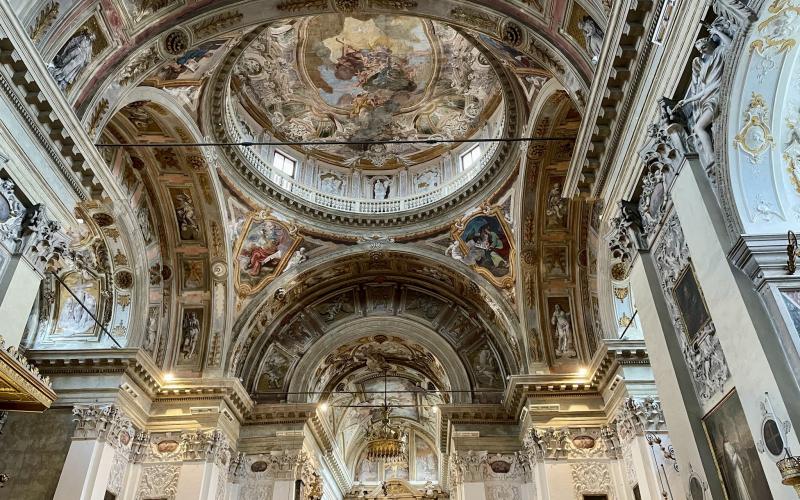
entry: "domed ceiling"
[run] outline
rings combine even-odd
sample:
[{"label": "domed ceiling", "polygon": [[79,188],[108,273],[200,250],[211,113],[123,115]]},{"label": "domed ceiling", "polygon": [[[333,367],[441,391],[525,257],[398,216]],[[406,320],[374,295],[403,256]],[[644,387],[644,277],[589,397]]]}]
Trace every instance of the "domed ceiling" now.
[{"label": "domed ceiling", "polygon": [[[354,17],[330,14],[301,18],[266,28],[245,50],[238,62],[231,82],[232,94],[238,103],[239,123],[252,130],[260,128],[282,141],[336,141],[359,142],[465,139],[476,135],[502,102],[501,87],[496,74],[482,54],[470,41],[449,26],[422,18],[386,15]],[[335,145],[313,146],[307,151],[324,161],[340,166],[370,168],[397,168],[431,160],[447,149],[443,144],[407,144]]]}]

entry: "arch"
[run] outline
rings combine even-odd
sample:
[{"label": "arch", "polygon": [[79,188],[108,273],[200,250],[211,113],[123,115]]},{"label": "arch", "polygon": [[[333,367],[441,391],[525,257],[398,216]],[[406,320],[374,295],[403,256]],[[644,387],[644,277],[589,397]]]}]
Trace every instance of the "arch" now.
[{"label": "arch", "polygon": [[[313,391],[313,380],[308,375],[314,371],[334,348],[366,336],[378,333],[386,335],[396,335],[421,345],[430,350],[442,364],[453,391],[469,391],[473,387],[464,365],[454,361],[460,359],[455,350],[440,336],[429,328],[405,318],[392,317],[392,324],[388,325],[379,318],[367,318],[359,319],[340,326],[326,335],[309,349],[296,368],[289,384],[289,393],[308,392]],[[467,403],[472,401],[467,393],[454,393],[453,403]],[[301,395],[290,394],[289,400],[293,402],[314,402]]]},{"label": "arch", "polygon": [[726,59],[727,98],[724,93],[720,97],[727,102],[726,113],[715,127],[717,158],[714,172],[721,201],[731,236],[763,234],[785,235],[787,230],[795,229],[800,206],[800,102],[790,97],[797,94],[797,79],[800,72],[800,49],[783,34],[793,32],[785,25],[798,27],[800,19],[789,7],[775,2],[763,2],[759,17],[745,36],[737,40],[736,51]]},{"label": "arch", "polygon": [[[468,7],[454,0],[427,0],[403,9],[360,7],[359,14],[380,14],[393,13],[428,18],[470,29],[511,44],[539,61],[558,78],[577,102],[582,102],[581,96],[587,96],[593,68],[572,42],[567,40],[554,23],[548,23],[547,15],[561,14],[561,10],[553,9],[537,14],[526,9],[485,1],[475,1]],[[200,6],[190,5],[176,8],[149,21],[148,29],[135,32],[129,42],[113,50],[96,69],[97,76],[88,80],[77,97],[77,106],[85,112],[93,107],[94,101],[106,88],[111,74],[122,67],[127,59],[140,48],[151,44],[175,27],[178,20],[192,29],[185,31],[191,46],[224,34],[277,20],[305,15],[343,12],[335,1],[333,7],[327,3],[310,8],[304,6],[303,2],[290,1],[278,3],[266,0],[253,1],[243,4],[228,0]],[[63,36],[58,40],[50,40],[48,45],[60,47],[64,42]],[[62,33],[72,33],[78,26],[68,29],[60,25],[56,29]],[[215,17],[228,20],[214,24]]]},{"label": "arch", "polygon": [[[347,281],[345,277],[338,275],[331,276],[311,289],[305,287],[302,283],[327,269],[337,269],[344,265],[355,265],[359,262],[369,262],[375,253],[368,245],[357,245],[321,256],[280,276],[266,287],[243,309],[233,329],[236,334],[235,340],[227,354],[226,369],[238,376],[251,375],[240,372],[241,366],[245,360],[252,366],[252,355],[266,346],[273,329],[289,324],[287,318],[293,317],[309,302],[293,303],[291,308],[285,299],[300,291],[311,301],[319,299],[331,290],[343,287]],[[479,293],[472,293],[471,302],[475,308],[475,300],[480,300],[483,305],[479,311],[498,315],[498,327],[487,328],[487,333],[500,357],[507,365],[507,374],[525,373],[527,364],[524,358],[519,359],[508,339],[523,346],[515,314],[500,292],[479,275],[465,266],[459,265],[449,257],[422,248],[391,243],[381,244],[379,255],[384,257],[393,256],[402,261],[407,260],[441,270],[445,276],[458,281],[458,287],[465,289],[473,285]],[[444,284],[432,278],[417,274],[414,278],[441,290]]]},{"label": "arch", "polygon": [[[146,220],[152,234],[140,254],[148,260],[139,268],[150,273],[148,296],[139,343],[164,368],[173,367],[184,376],[196,376],[204,372],[214,372],[221,366],[222,354],[231,322],[224,313],[229,307],[230,286],[227,281],[226,271],[230,256],[230,248],[224,228],[222,196],[214,165],[208,161],[214,156],[198,150],[173,151],[168,148],[145,147],[135,149],[125,148],[108,149],[115,155],[114,170],[127,192],[127,205],[135,212],[134,223],[141,228]],[[107,142],[128,142],[145,134],[132,120],[132,109],[140,110],[142,119],[155,123],[160,135],[157,139],[202,141],[196,122],[165,92],[154,88],[138,87],[124,95],[100,133]],[[174,195],[185,191],[195,214],[196,234],[190,241],[181,234],[180,224],[176,220],[178,200]],[[199,324],[199,338],[187,345],[199,344],[182,353],[181,342],[191,317],[197,318]]]}]

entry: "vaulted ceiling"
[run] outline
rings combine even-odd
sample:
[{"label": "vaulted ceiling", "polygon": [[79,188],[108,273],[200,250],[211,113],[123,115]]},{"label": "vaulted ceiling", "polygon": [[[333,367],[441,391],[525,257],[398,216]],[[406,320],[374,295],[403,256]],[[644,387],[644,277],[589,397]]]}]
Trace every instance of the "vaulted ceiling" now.
[{"label": "vaulted ceiling", "polygon": [[[136,0],[68,1],[27,3],[22,13],[45,60],[59,62],[69,41],[85,36],[92,55],[63,90],[100,148],[117,183],[108,198],[85,210],[114,206],[130,243],[123,252],[137,257],[130,288],[137,298],[119,324],[127,328],[129,345],[141,345],[161,367],[187,377],[235,376],[258,402],[311,402],[343,390],[354,407],[368,402],[379,373],[391,378],[393,385],[424,388],[411,407],[439,391],[437,402],[498,403],[511,374],[574,372],[591,361],[602,333],[597,312],[596,225],[591,203],[560,198],[593,67],[576,24],[587,15],[603,26],[607,10],[596,2],[363,0],[205,1]],[[297,162],[291,176],[267,173],[275,146],[197,145],[259,141],[431,141],[399,144],[285,145],[282,150]],[[466,146],[441,140],[486,138],[540,136],[564,138],[545,142],[503,142],[482,148],[483,162],[466,176],[457,167]],[[358,410],[332,417],[332,425],[347,429]],[[418,407],[412,419],[424,427],[426,418]],[[574,338],[563,344],[564,327]]]}]

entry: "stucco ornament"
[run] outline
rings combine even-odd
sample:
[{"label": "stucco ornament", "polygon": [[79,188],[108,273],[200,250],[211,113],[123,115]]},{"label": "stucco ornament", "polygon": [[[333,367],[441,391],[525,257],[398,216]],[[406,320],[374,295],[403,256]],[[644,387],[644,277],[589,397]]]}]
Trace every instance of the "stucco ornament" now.
[{"label": "stucco ornament", "polygon": [[584,495],[599,494],[604,494],[608,496],[609,500],[613,500],[615,496],[609,468],[606,463],[593,461],[587,461],[572,464],[570,465],[573,481],[576,499],[582,500]]},{"label": "stucco ornament", "polygon": [[[699,332],[687,332],[686,322],[676,299],[678,295],[676,291],[677,285],[687,271],[691,271],[689,248],[685,241],[678,217],[674,213],[665,223],[664,234],[654,250],[656,266],[677,337],[698,396],[702,402],[708,401],[717,394],[723,392],[726,383],[730,376],[729,368],[715,329],[714,323],[709,319]],[[698,288],[697,292],[702,300],[702,293]]]},{"label": "stucco ornament", "polygon": [[767,105],[763,95],[753,92],[750,103],[744,117],[744,123],[734,138],[734,145],[750,156],[750,161],[754,164],[759,162],[763,153],[774,147],[774,139],[771,131],[768,125],[767,111]]}]

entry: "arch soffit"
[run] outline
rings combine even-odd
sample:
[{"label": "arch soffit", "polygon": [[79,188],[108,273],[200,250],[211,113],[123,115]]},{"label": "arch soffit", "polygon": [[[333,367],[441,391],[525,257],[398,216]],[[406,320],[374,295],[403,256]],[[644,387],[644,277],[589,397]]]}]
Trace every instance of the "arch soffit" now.
[{"label": "arch soffit", "polygon": [[[475,1],[468,7],[454,0],[428,0],[408,9],[400,10],[361,8],[358,14],[393,14],[423,17],[474,30],[510,44],[527,53],[549,70],[579,102],[587,95],[593,73],[592,69],[574,43],[564,38],[554,23],[526,12],[520,8],[488,1]],[[327,5],[313,9],[305,9],[301,3],[293,7],[291,1],[280,4],[273,1],[259,0],[242,4],[233,0],[224,0],[202,7],[187,5],[173,10],[154,20],[149,20],[147,29],[140,29],[131,36],[127,34],[122,26],[115,27],[116,33],[125,42],[114,47],[93,69],[93,77],[86,80],[75,99],[76,107],[83,115],[95,99],[105,91],[110,77],[134,54],[179,25],[190,27],[185,32],[190,35],[190,47],[226,34],[283,19],[305,15],[314,15],[339,12]],[[53,52],[62,46],[78,27],[71,29],[63,25],[53,27],[60,37],[49,41],[45,53]],[[68,22],[76,23],[74,16],[67,16]],[[287,4],[283,11],[277,6]],[[550,15],[556,11],[550,8]]]},{"label": "arch soffit", "polygon": [[[302,284],[306,280],[313,278],[326,270],[335,269],[344,264],[351,264],[370,259],[370,250],[359,245],[314,258],[305,268],[301,265],[296,270],[285,273],[265,288],[250,304],[246,305],[233,328],[237,332],[235,344],[231,346],[228,357],[228,370],[236,373],[239,362],[251,358],[251,352],[264,349],[276,327],[288,325],[290,319],[303,309],[296,302],[293,307],[283,307],[280,300],[276,299],[276,294],[292,297],[295,290],[312,300],[317,300],[331,292],[331,287],[343,287],[342,276],[335,274],[314,285],[315,291],[309,293]],[[383,250],[399,256],[418,260],[465,282],[477,285],[479,292],[478,296],[496,313],[505,332],[498,332],[492,328],[485,328],[502,358],[507,362],[508,373],[521,373],[526,370],[524,361],[518,362],[506,337],[513,336],[518,345],[521,338],[515,313],[500,293],[482,277],[465,266],[459,266],[449,257],[421,248],[408,245],[389,244]],[[449,293],[434,278],[426,283],[442,295],[462,306],[464,300]],[[423,281],[424,276],[416,275],[416,279]]]},{"label": "arch soffit", "polygon": [[[212,358],[221,356],[210,351],[215,336],[222,336],[218,343],[223,346],[227,338],[225,324],[232,322],[217,312],[225,310],[227,299],[227,281],[224,271],[219,277],[211,267],[218,262],[226,267],[231,255],[227,239],[223,199],[213,167],[201,150],[195,153],[202,158],[202,163],[189,165],[190,152],[182,152],[181,159],[174,166],[178,170],[166,169],[158,162],[154,149],[135,150],[134,155],[146,161],[141,173],[143,182],[148,186],[138,203],[148,205],[155,241],[159,247],[156,264],[171,266],[173,279],[158,280],[165,287],[161,295],[166,302],[162,304],[151,303],[147,314],[159,332],[151,334],[160,339],[155,345],[148,345],[148,331],[143,335],[142,344],[164,368],[181,360],[178,350],[182,333],[182,318],[177,316],[182,309],[203,307],[205,312],[202,319],[200,343],[210,345],[197,348],[197,358],[191,362],[197,366],[213,366]],[[150,119],[158,123],[165,136],[177,139],[183,134],[187,134],[194,140],[202,141],[200,132],[194,120],[163,90],[146,87],[137,87],[126,93],[111,114],[106,128],[114,127],[115,132],[108,135],[114,137],[120,134],[123,140],[128,140],[140,133],[123,113],[132,103],[143,102],[158,109],[147,107],[146,111]],[[200,207],[200,240],[208,242],[208,252],[187,254],[178,251],[179,247],[196,246],[197,242],[188,242],[181,239],[169,221],[175,218],[175,211],[167,189],[187,188],[191,194],[195,207]],[[201,282],[192,286],[190,291],[186,285],[184,262],[204,259]],[[210,301],[178,301],[179,294],[188,291],[213,293]],[[159,188],[163,178],[169,178],[169,188]],[[153,273],[152,261],[141,267]],[[212,333],[211,304],[214,312]],[[136,209],[128,196],[130,209]],[[156,312],[162,308],[172,314]],[[206,356],[206,362],[202,363],[201,356]],[[221,285],[223,293],[216,293]],[[125,121],[114,121],[120,116]],[[183,182],[178,176],[186,177]]]},{"label": "arch soffit", "polygon": [[796,30],[800,20],[796,15],[791,19],[791,6],[773,6],[774,2],[763,2],[760,14],[750,30],[741,30],[725,63],[725,77],[719,102],[727,102],[726,112],[715,121],[714,134],[716,154],[715,179],[730,234],[735,240],[741,234],[784,234],[795,227],[793,222],[800,211],[800,101],[790,98],[797,94],[800,77],[800,48],[787,33],[784,23],[794,24]]},{"label": "arch soffit", "polygon": [[[379,333],[383,335],[403,337],[407,341],[419,344],[430,351],[442,365],[451,388],[455,391],[469,391],[472,387],[468,371],[453,347],[443,338],[427,326],[405,318],[394,317],[391,324],[384,323],[385,318],[366,317],[338,326],[313,345],[300,360],[289,383],[288,389],[290,393],[313,391],[315,382],[310,376],[324,361],[327,356],[338,347],[351,343],[365,337]],[[470,396],[466,393],[456,393],[452,396],[455,403],[470,402]],[[290,394],[288,400],[294,402],[308,402],[305,396]]]}]

